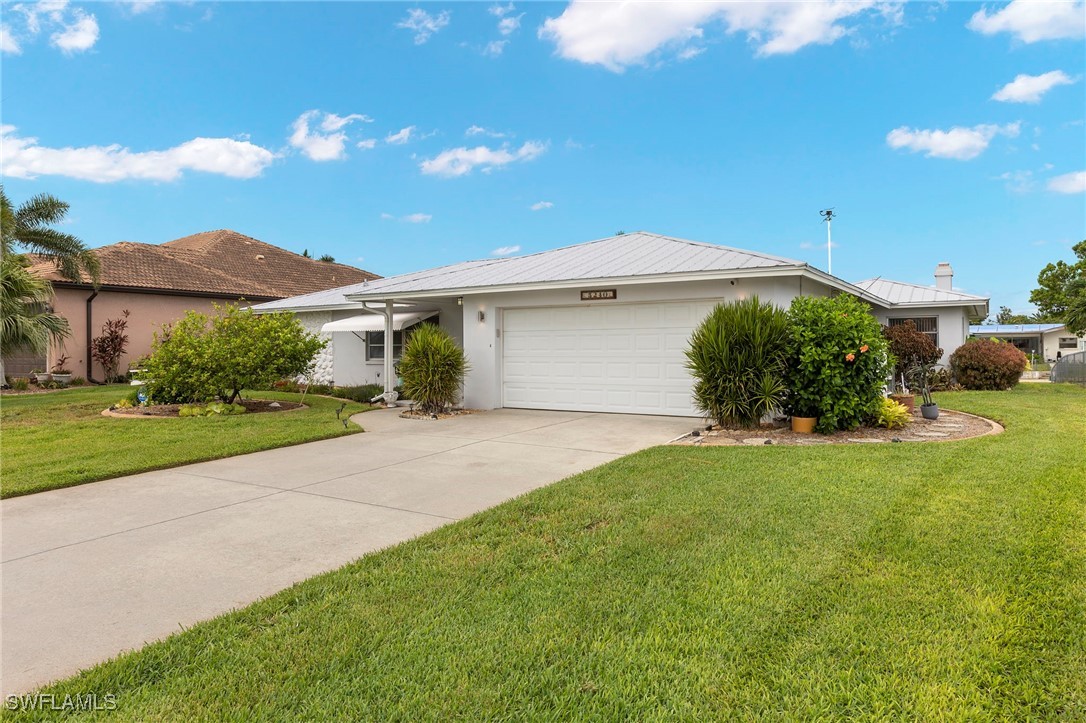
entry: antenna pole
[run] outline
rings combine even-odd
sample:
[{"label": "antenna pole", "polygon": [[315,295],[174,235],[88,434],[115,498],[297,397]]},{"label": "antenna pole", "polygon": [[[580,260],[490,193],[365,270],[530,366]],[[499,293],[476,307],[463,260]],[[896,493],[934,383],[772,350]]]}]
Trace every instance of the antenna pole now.
[{"label": "antenna pole", "polygon": [[827,272],[832,275],[832,238],[831,229],[834,210],[831,208],[820,211],[820,213],[827,225],[827,247],[828,265]]}]

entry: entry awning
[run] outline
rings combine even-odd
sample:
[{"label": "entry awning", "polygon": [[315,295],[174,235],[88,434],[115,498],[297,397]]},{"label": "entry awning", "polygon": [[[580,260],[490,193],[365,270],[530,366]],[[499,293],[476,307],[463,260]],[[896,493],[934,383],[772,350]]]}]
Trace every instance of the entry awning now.
[{"label": "entry awning", "polygon": [[[339,332],[385,331],[385,316],[371,312],[359,315],[327,323],[320,328],[323,333]],[[420,321],[438,314],[437,310],[393,314],[393,331],[399,331]]]}]

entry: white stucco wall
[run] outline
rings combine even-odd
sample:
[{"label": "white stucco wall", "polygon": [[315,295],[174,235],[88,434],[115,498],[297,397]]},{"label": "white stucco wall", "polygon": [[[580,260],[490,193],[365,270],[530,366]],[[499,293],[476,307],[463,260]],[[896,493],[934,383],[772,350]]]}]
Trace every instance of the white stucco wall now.
[{"label": "white stucco wall", "polygon": [[[617,288],[618,297],[615,301],[581,302],[579,288],[488,294],[465,295],[463,305],[463,346],[471,368],[465,384],[465,406],[478,409],[491,409],[501,406],[501,380],[502,358],[500,331],[502,312],[507,309],[544,306],[577,306],[653,302],[704,300],[725,301],[756,295],[763,301],[770,301],[786,309],[796,295],[828,295],[829,288],[808,279],[801,280],[797,277],[737,279],[734,285],[727,280],[698,282],[642,284],[616,287],[606,281],[586,284],[584,288]],[[477,320],[480,311],[484,313],[484,321]]]},{"label": "white stucco wall", "polygon": [[[1062,352],[1061,357],[1082,350],[1086,350],[1086,339],[1078,338],[1065,328],[1057,331],[1050,332],[1043,334],[1043,352],[1044,356],[1047,361],[1055,361],[1057,352]],[[1075,338],[1076,348],[1061,349],[1059,345],[1060,338]]]}]

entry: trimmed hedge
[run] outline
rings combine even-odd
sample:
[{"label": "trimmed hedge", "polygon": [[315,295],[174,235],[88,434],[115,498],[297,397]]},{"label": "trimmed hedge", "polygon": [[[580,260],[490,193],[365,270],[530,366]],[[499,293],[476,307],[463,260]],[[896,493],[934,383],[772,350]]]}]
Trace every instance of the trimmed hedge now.
[{"label": "trimmed hedge", "polygon": [[958,383],[968,390],[1008,390],[1017,384],[1027,365],[1026,355],[1011,344],[994,339],[969,339],[950,356],[951,370]]}]

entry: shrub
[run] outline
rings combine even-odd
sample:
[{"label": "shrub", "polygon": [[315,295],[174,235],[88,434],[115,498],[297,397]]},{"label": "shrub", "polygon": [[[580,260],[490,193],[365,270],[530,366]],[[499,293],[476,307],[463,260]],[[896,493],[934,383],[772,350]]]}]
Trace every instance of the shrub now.
[{"label": "shrub", "polygon": [[889,429],[897,429],[905,427],[911,419],[911,415],[906,406],[889,398],[884,397],[878,406],[875,418],[875,425]]},{"label": "shrub", "polygon": [[951,369],[958,383],[968,390],[1007,390],[1017,384],[1026,366],[1026,357],[1024,353],[1012,345],[995,339],[970,339],[957,349],[950,357]]},{"label": "shrub", "polygon": [[788,313],[792,344],[792,355],[787,376],[789,392],[789,409],[794,416],[818,417],[816,431],[827,433],[840,429],[853,429],[877,414],[889,368],[887,342],[876,319],[870,314],[868,306],[854,297],[843,294],[833,297],[796,297]]},{"label": "shrub", "polygon": [[383,393],[384,389],[383,385],[375,384],[365,384],[367,385],[340,387],[336,387],[331,391],[332,396],[362,403],[369,403],[371,399]]},{"label": "shrub", "polygon": [[17,377],[11,379],[11,386],[14,390],[21,391],[25,391],[29,389],[30,379],[25,377]]},{"label": "shrub", "polygon": [[107,320],[102,327],[102,335],[92,339],[91,346],[91,354],[93,359],[103,366],[104,378],[107,383],[117,379],[120,360],[127,348],[129,336],[125,333],[130,313],[127,309],[122,311],[122,318]]},{"label": "shrub", "polygon": [[279,379],[307,374],[316,355],[327,342],[305,331],[294,315],[289,313],[259,314],[231,305],[217,308],[212,318],[191,310],[179,321],[155,334],[152,355],[146,365],[148,394],[158,403],[203,402],[218,398],[227,403],[234,403],[243,388],[267,388]]},{"label": "shrub", "polygon": [[763,416],[781,407],[786,394],[784,377],[788,363],[789,337],[788,317],[785,311],[769,303],[762,303],[754,296],[748,299],[717,305],[693,332],[686,354],[688,367],[694,379],[694,401],[699,410],[722,426],[751,427],[757,425]]},{"label": "shrub", "polygon": [[178,411],[178,417],[194,417],[215,416],[220,415],[225,416],[243,414],[247,413],[247,409],[242,404],[229,404],[222,402],[211,402],[205,406],[193,404],[181,405]]},{"label": "shrub", "polygon": [[411,399],[422,412],[432,414],[440,412],[458,401],[465,376],[470,367],[463,351],[449,334],[435,324],[422,324],[416,327],[405,344],[399,366],[405,396]]},{"label": "shrub", "polygon": [[894,366],[893,370],[894,384],[899,385],[912,368],[922,365],[932,365],[938,363],[944,351],[937,347],[930,337],[916,329],[915,322],[910,319],[898,325],[882,327],[882,333],[889,343],[889,351],[893,358]]}]

